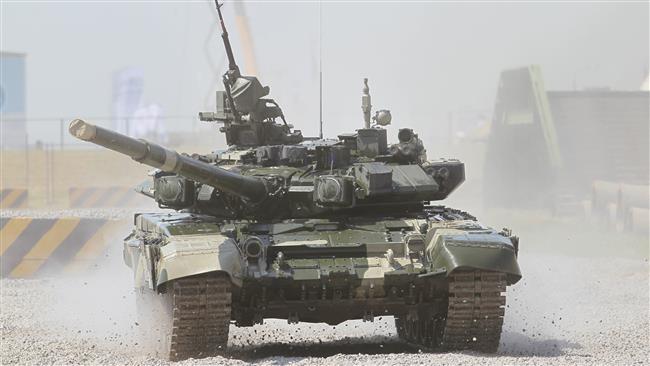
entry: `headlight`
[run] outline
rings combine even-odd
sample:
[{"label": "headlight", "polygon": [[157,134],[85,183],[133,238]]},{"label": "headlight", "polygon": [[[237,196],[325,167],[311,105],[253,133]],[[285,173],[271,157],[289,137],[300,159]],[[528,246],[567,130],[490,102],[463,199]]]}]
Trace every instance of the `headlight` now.
[{"label": "headlight", "polygon": [[262,255],[263,249],[262,239],[252,236],[254,237],[250,237],[244,242],[243,249],[247,257],[252,258],[256,258]]}]

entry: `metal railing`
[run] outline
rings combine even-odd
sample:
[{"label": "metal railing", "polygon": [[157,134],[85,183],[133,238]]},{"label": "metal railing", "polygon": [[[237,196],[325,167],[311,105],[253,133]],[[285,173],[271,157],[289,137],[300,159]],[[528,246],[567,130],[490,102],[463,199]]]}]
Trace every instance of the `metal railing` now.
[{"label": "metal railing", "polygon": [[[220,141],[218,127],[207,123],[199,123],[198,116],[162,116],[154,119],[147,117],[117,118],[93,116],[89,117],[82,116],[82,118],[95,124],[122,132],[134,137],[148,139],[172,147],[188,143],[201,145],[214,144]],[[10,141],[3,140],[1,149],[15,150],[32,149],[91,149],[98,148],[93,145],[77,140],[68,133],[68,126],[71,120],[80,117],[63,117],[25,118],[7,117],[1,116],[0,121],[3,133],[9,133],[12,137]]]}]

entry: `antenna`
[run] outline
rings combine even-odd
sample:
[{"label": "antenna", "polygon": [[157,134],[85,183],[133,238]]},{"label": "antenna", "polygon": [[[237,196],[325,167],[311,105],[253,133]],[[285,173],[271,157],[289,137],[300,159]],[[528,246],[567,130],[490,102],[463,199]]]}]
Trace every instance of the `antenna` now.
[{"label": "antenna", "polygon": [[319,128],[320,126],[319,133],[319,138],[322,139],[323,137],[323,111],[322,88],[322,3],[323,2],[319,1]]}]

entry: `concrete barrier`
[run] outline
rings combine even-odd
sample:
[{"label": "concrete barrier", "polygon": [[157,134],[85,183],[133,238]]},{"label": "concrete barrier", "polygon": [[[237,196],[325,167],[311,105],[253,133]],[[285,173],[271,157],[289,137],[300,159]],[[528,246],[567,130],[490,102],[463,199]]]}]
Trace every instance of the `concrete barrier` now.
[{"label": "concrete barrier", "polygon": [[591,206],[594,213],[600,214],[611,211],[611,204],[617,204],[619,199],[620,185],[619,183],[604,181],[593,181],[592,186],[591,198],[592,204]]},{"label": "concrete barrier", "polygon": [[640,234],[649,235],[650,231],[650,210],[647,208],[630,207],[627,211],[625,218],[624,225],[625,230],[628,231]]},{"label": "concrete barrier", "polygon": [[650,206],[650,185],[636,185],[602,181],[594,181],[592,185],[592,196],[591,201],[592,213],[595,218],[609,227],[618,230],[624,230],[639,233],[647,233],[649,225],[648,220],[648,210]]},{"label": "concrete barrier", "polygon": [[28,191],[25,189],[2,189],[0,192],[0,209],[7,209],[26,208],[28,201]]},{"label": "concrete barrier", "polygon": [[65,273],[70,274],[82,271],[97,261],[101,257],[108,245],[121,245],[120,238],[128,227],[129,222],[121,220],[92,219],[71,217],[55,219],[37,219],[17,217],[18,218],[0,218],[0,277],[25,278],[43,275],[52,275]]},{"label": "concrete barrier", "polygon": [[625,214],[632,208],[643,208],[647,209],[650,208],[650,186],[646,185],[641,185],[621,184],[618,196],[619,218],[623,219]]}]

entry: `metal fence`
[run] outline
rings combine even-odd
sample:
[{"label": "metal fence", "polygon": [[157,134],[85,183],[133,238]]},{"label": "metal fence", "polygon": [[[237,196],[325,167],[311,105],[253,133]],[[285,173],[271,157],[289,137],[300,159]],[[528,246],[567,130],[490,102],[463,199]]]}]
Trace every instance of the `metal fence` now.
[{"label": "metal fence", "polygon": [[[194,145],[209,145],[218,144],[220,140],[218,127],[209,123],[201,123],[196,116],[162,116],[154,119],[146,117],[120,118],[102,117],[84,117],[84,119],[103,127],[119,131],[134,137],[146,139],[172,147],[190,143]],[[51,150],[82,149],[94,148],[94,146],[76,139],[68,133],[68,126],[73,117],[44,118],[32,118],[0,117],[3,133],[11,133],[12,139],[9,143],[3,142],[2,149],[12,150],[35,149]]]}]

